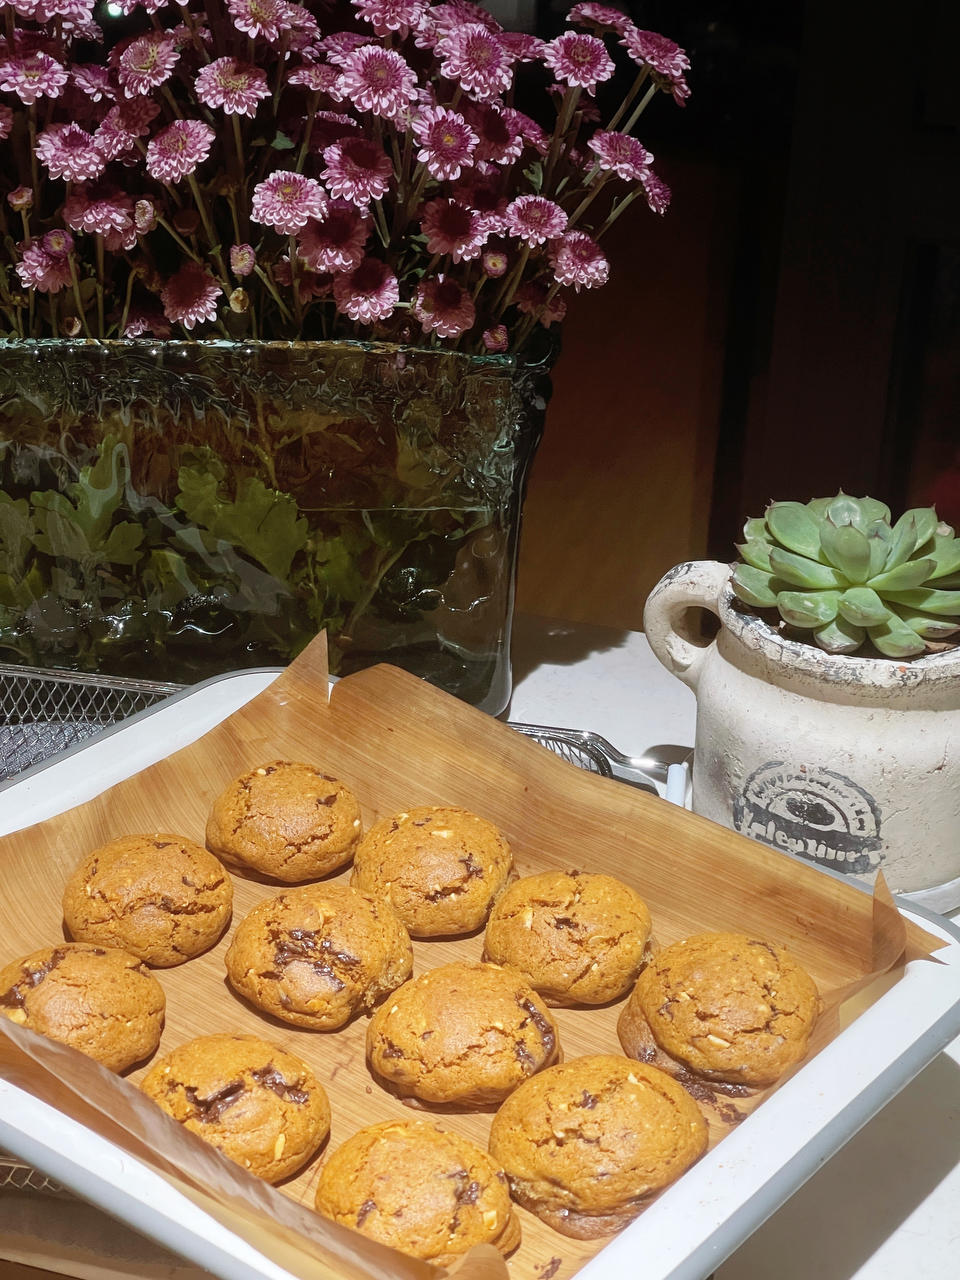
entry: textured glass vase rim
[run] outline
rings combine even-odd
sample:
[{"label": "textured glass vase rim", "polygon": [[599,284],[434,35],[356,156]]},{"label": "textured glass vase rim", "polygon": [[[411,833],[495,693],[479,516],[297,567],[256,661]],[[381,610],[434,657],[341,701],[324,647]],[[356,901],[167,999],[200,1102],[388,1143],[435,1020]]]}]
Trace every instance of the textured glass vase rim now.
[{"label": "textured glass vase rim", "polygon": [[143,338],[121,339],[77,338],[0,338],[0,352],[6,349],[70,353],[102,349],[113,352],[134,353],[162,352],[177,354],[223,352],[232,354],[263,351],[307,352],[313,349],[340,349],[368,354],[393,355],[401,354],[412,359],[427,357],[450,359],[477,368],[488,368],[510,373],[539,364],[548,366],[554,362],[551,354],[529,363],[513,354],[491,353],[469,353],[441,347],[428,347],[405,344],[344,339],[290,340],[214,339],[161,339]]}]

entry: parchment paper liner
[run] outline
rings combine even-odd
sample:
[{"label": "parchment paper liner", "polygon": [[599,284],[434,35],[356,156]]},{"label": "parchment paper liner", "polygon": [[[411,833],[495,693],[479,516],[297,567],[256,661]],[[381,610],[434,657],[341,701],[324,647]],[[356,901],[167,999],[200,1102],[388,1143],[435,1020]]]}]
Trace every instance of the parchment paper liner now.
[{"label": "parchment paper liner", "polygon": [[[360,798],[365,826],[390,813],[422,803],[460,804],[489,817],[508,835],[522,875],[553,866],[608,872],[634,884],[651,907],[656,938],[664,942],[709,928],[743,930],[788,946],[817,979],[826,1005],[811,1052],[817,1051],[888,988],[907,960],[928,957],[942,942],[901,917],[881,878],[873,896],[635,789],[585,773],[504,726],[395,668],[378,667],[341,680],[329,698],[324,643],[321,637],[265,691],[199,740],[73,810],[0,840],[0,963],[62,939],[60,898],[66,878],[86,851],[119,834],[171,830],[200,840],[213,796],[239,771],[275,758],[306,759],[347,782]],[[319,1160],[280,1192],[252,1177],[165,1117],[133,1087],[143,1070],[122,1081],[82,1056],[0,1018],[0,1069],[6,1078],[57,1107],[142,1160],[273,1260],[298,1276],[422,1280],[437,1270],[374,1244],[319,1217],[309,1208]],[[364,1017],[334,1035],[301,1031],[262,1016],[231,995],[222,978],[228,935],[212,951],[177,969],[156,971],[169,999],[161,1052],[213,1030],[245,1030],[271,1040],[312,1062],[332,1099],[335,1145],[364,1124],[413,1114],[372,1081],[363,1063]],[[524,1240],[508,1266],[512,1277],[569,1276],[604,1243],[568,1240],[522,1212]],[[621,1002],[601,1009],[557,1010],[565,1056],[620,1051],[615,1029]],[[457,959],[479,960],[482,937],[415,944],[415,972]],[[502,1277],[507,1269],[494,1249],[474,1249],[455,1271],[462,1276]],[[255,903],[279,891],[277,887],[236,878],[233,928]],[[490,1115],[451,1115],[437,1118],[485,1145]],[[728,1130],[719,1113],[708,1110],[713,1143]]]}]

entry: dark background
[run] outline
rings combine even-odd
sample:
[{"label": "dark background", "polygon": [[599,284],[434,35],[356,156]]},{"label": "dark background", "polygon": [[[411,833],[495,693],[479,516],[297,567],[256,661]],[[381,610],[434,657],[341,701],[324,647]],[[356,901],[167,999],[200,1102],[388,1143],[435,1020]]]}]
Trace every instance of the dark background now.
[{"label": "dark background", "polygon": [[[648,252],[674,254],[680,271],[704,238],[710,242],[701,289],[709,294],[707,325],[694,332],[674,331],[695,376],[704,380],[704,332],[717,368],[704,385],[692,465],[703,474],[694,484],[695,515],[688,553],[729,560],[743,520],[774,498],[806,499],[838,490],[877,496],[896,508],[934,501],[942,517],[960,523],[960,79],[956,70],[960,33],[960,7],[952,0],[922,0],[910,6],[821,0],[783,4],[754,2],[652,3],[621,4],[640,27],[668,34],[690,53],[692,98],[682,111],[658,100],[636,129],[676,193],[663,225],[683,220],[658,243],[647,226],[634,232],[635,241],[609,245],[614,269],[644,288]],[[631,363],[641,357],[619,327],[624,308],[600,310],[579,299]],[[570,4],[540,0],[535,13],[538,35],[556,35]],[[568,321],[563,361],[598,359],[597,352]],[[684,553],[652,566],[653,580]],[[642,503],[649,477],[637,475],[636,496]],[[666,325],[671,298],[657,298]],[[685,199],[701,204],[701,216],[692,216]],[[560,370],[564,394],[577,394]]]}]

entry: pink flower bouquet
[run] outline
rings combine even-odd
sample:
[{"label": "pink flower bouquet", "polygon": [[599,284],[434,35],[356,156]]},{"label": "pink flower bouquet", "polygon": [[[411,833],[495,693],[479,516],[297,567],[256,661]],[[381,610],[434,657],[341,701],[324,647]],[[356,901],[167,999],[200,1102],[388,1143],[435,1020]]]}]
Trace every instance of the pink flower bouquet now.
[{"label": "pink flower bouquet", "polygon": [[[603,285],[610,269],[600,242],[611,225],[639,196],[656,214],[666,212],[670,194],[631,128],[658,91],[684,104],[688,58],[670,39],[637,28],[620,10],[597,3],[575,4],[568,29],[550,42],[503,30],[484,9],[466,0],[356,0],[342,7],[271,0],[113,0],[94,21],[94,0],[3,0],[4,25],[0,48],[0,227],[0,330],[7,337],[95,337],[372,338],[482,352],[522,350],[535,329],[562,320],[568,292]],[[619,58],[626,92],[603,124],[598,104],[609,96]],[[538,121],[516,106],[539,96]]]}]

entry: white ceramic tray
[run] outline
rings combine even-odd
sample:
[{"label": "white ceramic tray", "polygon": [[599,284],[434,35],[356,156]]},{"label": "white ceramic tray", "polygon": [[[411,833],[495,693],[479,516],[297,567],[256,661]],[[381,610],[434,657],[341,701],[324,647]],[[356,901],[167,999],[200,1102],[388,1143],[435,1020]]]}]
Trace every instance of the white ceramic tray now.
[{"label": "white ceramic tray", "polygon": [[[960,931],[942,918],[901,902],[903,913],[946,942],[934,962],[912,962],[902,979],[805,1066],[580,1271],[583,1280],[633,1280],[642,1257],[644,1280],[703,1280],[839,1148],[960,1032]],[[225,1280],[298,1280],[219,1224],[139,1161],[10,1083],[0,1079],[0,1146],[161,1244]],[[0,788],[0,834],[23,828],[82,802],[194,740],[262,690],[278,674],[271,669],[219,678],[165,701]]]}]

